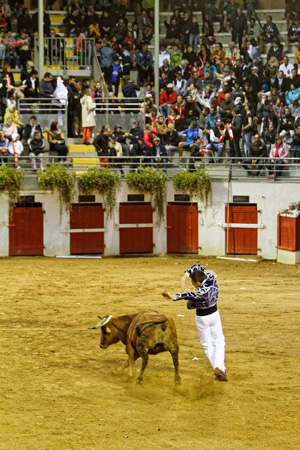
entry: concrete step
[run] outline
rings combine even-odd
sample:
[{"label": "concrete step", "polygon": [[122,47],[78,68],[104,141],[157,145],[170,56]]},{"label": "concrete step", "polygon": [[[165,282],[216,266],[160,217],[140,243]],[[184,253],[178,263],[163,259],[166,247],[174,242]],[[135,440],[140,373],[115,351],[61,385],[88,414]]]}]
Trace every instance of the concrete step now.
[{"label": "concrete step", "polygon": [[93,145],[75,144],[69,144],[68,147],[69,153],[78,153],[80,152],[85,154],[86,153],[95,153],[96,155],[95,148]]}]

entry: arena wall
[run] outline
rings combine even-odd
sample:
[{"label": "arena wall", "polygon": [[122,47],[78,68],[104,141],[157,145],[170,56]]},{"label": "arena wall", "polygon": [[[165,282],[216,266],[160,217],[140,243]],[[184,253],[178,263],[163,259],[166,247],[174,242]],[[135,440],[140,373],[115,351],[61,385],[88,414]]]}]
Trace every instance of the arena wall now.
[{"label": "arena wall", "polygon": [[[233,203],[233,196],[249,196],[249,203],[257,205],[258,212],[258,255],[266,259],[277,259],[277,210],[287,208],[289,202],[299,200],[299,189],[297,184],[268,182],[260,183],[232,182],[229,186],[229,202]],[[212,182],[212,204],[205,209],[204,205],[194,199],[194,203],[198,203],[198,209],[202,211],[198,215],[199,239],[199,255],[224,255],[226,236],[224,229],[226,225],[225,208],[228,201],[228,182]],[[38,191],[34,193],[30,192],[22,192],[22,195],[34,194],[35,202],[41,202],[45,212],[44,217],[44,255],[48,257],[70,255],[70,227],[69,214],[66,210],[60,211],[58,195],[50,192]],[[119,255],[119,238],[118,213],[116,212],[114,218],[105,217],[104,234],[105,245],[104,256]],[[8,199],[6,195],[0,195],[0,257],[9,256],[9,226]],[[155,225],[156,217],[154,212],[153,239],[154,243],[153,254],[167,253],[166,222],[162,223],[159,227]],[[129,194],[137,194],[129,189],[126,182],[122,180],[122,187],[118,194],[118,203],[127,203]],[[167,203],[174,202],[175,191],[170,182],[167,191]],[[100,195],[96,195],[95,202],[101,204],[103,200]],[[144,202],[150,202],[150,197],[147,193],[144,198]]]}]

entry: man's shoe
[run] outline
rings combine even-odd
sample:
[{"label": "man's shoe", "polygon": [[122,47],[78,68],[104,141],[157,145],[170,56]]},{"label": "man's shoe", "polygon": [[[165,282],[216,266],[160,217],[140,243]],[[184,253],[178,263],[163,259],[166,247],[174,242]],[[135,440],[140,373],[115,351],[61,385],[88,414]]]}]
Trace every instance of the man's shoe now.
[{"label": "man's shoe", "polygon": [[216,379],[218,379],[220,381],[228,381],[226,372],[224,372],[217,367],[218,368],[215,368],[214,372]]}]

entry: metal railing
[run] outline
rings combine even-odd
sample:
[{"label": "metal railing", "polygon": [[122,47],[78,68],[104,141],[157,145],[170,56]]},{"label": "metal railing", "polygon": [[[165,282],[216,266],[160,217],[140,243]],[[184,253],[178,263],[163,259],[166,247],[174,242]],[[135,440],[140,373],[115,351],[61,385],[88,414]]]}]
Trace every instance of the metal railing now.
[{"label": "metal railing", "polygon": [[[96,48],[95,43],[95,39],[82,37],[81,36],[77,38],[69,37],[43,37],[44,49],[44,65],[56,67],[64,71],[68,69],[85,69],[90,68],[93,64],[93,59],[96,55],[95,50]],[[35,40],[35,48],[38,50],[40,44],[40,40]]]},{"label": "metal railing", "polygon": [[51,122],[58,122],[61,130],[67,135],[67,125],[68,127],[67,113],[68,103],[66,99],[60,98],[19,98],[17,101],[17,107],[20,119],[25,124],[29,122],[31,116],[35,115],[43,130],[46,131],[50,130]]},{"label": "metal railing", "polygon": [[114,97],[105,97],[96,103],[95,117],[96,123],[96,130],[100,131],[103,125],[108,125],[113,131],[116,125],[120,125],[124,131],[129,131],[132,127],[133,121],[138,121],[141,128],[144,128],[145,122],[145,100],[137,98],[121,98],[113,96]]},{"label": "metal railing", "polygon": [[[171,156],[165,157],[158,163],[153,156],[138,157],[140,156],[124,156],[118,157],[114,156],[104,157],[99,157],[96,152],[73,152],[69,154],[64,158],[57,156],[57,153],[48,151],[37,156],[37,167],[39,167],[39,162],[41,157],[46,160],[47,166],[54,163],[62,164],[75,173],[83,173],[91,167],[107,167],[118,172],[123,176],[142,167],[151,166],[165,171],[168,176],[175,176],[180,170],[193,171],[197,170],[193,161],[202,162],[212,181],[222,181],[226,180],[250,182],[271,182],[275,181],[284,183],[289,182],[296,183],[300,183],[300,162],[295,162],[293,158],[289,158],[289,164],[285,165],[281,173],[275,172],[274,178],[270,179],[267,178],[268,173],[267,158],[262,166],[259,174],[254,176],[250,176],[245,169],[238,158],[233,158],[229,164],[228,158],[222,157],[220,163],[209,163],[209,158],[195,158],[191,159],[189,156],[182,158],[182,162],[179,162],[178,156]],[[28,156],[20,156],[18,159],[18,166],[25,171],[26,174],[32,174],[31,158]],[[0,156],[0,165],[2,161],[11,166],[16,166],[15,156]]]}]

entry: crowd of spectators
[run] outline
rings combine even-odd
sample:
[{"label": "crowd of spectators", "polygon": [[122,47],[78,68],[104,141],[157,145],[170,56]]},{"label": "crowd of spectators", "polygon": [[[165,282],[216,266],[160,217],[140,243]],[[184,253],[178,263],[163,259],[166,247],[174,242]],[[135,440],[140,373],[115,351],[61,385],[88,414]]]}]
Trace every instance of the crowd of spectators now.
[{"label": "crowd of spectators", "polygon": [[[95,147],[104,164],[109,164],[105,159],[114,154],[124,157],[131,155],[153,156],[153,161],[167,166],[173,153],[178,152],[180,165],[184,154],[190,155],[189,169],[195,168],[196,156],[210,163],[222,163],[227,143],[229,148],[228,163],[240,163],[250,176],[258,176],[266,161],[269,179],[281,175],[284,166],[289,163],[289,157],[300,160],[300,77],[298,70],[300,51],[296,51],[293,64],[289,61],[288,46],[300,42],[300,7],[297,0],[288,0],[286,9],[287,33],[285,47],[279,31],[271,16],[267,16],[263,24],[258,23],[254,13],[255,1],[246,1],[246,14],[241,5],[234,0],[203,2],[163,2],[163,10],[172,8],[173,14],[164,20],[165,37],[160,40],[159,63],[159,104],[155,104],[153,92],[154,80],[153,55],[150,47],[154,30],[153,2],[138,1],[132,4],[119,0],[112,4],[106,1],[83,3],[73,0],[67,7],[67,14],[64,20],[65,34],[82,40],[78,50],[86,54],[81,61],[86,64],[91,62],[87,55],[93,53],[81,43],[87,38],[94,38],[101,66],[112,103],[111,114],[118,113],[118,105],[138,96],[145,98],[145,126],[138,138],[130,139],[134,126],[125,137],[112,132],[106,123],[101,130],[95,130],[95,115],[104,97],[103,87],[99,82],[92,85],[90,80],[78,80],[73,77],[63,80],[60,93],[65,89],[69,114],[68,120],[70,133],[75,137],[83,136],[83,143],[90,144],[93,137]],[[3,73],[0,112],[5,126],[9,125],[18,97],[56,98],[57,83],[48,72],[40,82],[31,60],[32,41],[36,36],[35,22],[25,7],[17,20],[21,45],[14,45],[8,64],[7,49],[3,51]],[[53,38],[61,59],[65,59],[65,41],[47,22],[45,34]],[[15,87],[11,68],[22,65],[22,86]],[[231,33],[227,48],[217,39],[214,27],[217,21],[218,27],[217,33]],[[15,114],[12,119],[22,142],[23,125]],[[7,46],[7,36],[10,32],[8,27],[6,32],[0,31],[0,42]],[[49,60],[54,53],[49,43],[46,50]],[[134,21],[129,23],[127,11],[134,11]],[[201,10],[202,16],[201,24],[193,11]],[[66,145],[59,137],[51,145]],[[132,80],[133,70],[138,73],[137,84]],[[270,43],[265,61],[262,54]],[[110,154],[112,143],[115,147]]]}]

